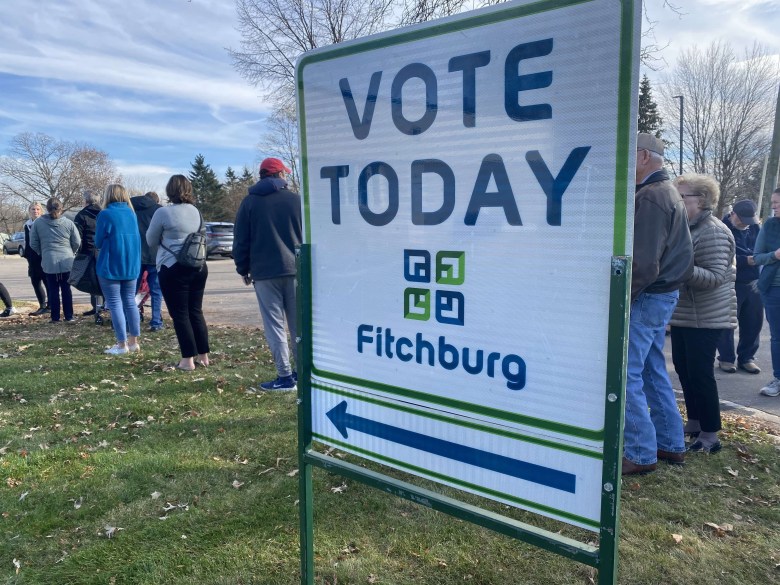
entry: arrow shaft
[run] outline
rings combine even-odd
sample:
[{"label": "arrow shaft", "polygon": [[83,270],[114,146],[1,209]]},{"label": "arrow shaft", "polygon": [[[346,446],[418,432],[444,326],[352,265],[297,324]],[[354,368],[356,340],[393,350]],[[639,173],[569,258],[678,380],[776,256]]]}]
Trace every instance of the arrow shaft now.
[{"label": "arrow shaft", "polygon": [[348,428],[392,442],[492,471],[574,494],[576,486],[576,478],[574,474],[531,463],[429,436],[344,412],[341,422]]}]

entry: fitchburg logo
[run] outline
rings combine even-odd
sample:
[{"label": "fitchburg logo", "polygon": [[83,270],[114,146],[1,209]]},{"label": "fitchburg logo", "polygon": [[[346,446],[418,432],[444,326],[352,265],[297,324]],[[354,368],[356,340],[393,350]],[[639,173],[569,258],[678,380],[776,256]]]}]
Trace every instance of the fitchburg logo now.
[{"label": "fitchburg logo", "polygon": [[[442,368],[449,371],[460,370],[472,376],[503,377],[508,390],[522,390],[526,383],[526,363],[519,355],[486,350],[478,347],[455,345],[456,341],[443,334],[406,331],[401,334],[390,327],[364,323],[357,326],[356,350],[360,354],[404,362],[413,362],[419,365]],[[464,327],[465,321],[465,298],[463,293],[454,289],[464,284],[466,276],[466,254],[462,251],[443,250],[436,253],[434,258],[429,250],[415,249],[405,249],[403,267],[404,282],[416,285],[404,287],[404,318],[416,321],[434,321],[440,324]],[[463,330],[449,330],[456,339]]]},{"label": "fitchburg logo", "polygon": [[[404,277],[407,282],[450,287],[462,285],[465,281],[465,251],[437,251],[434,263],[428,250],[405,249],[404,254]],[[454,290],[425,288],[419,286],[404,288],[404,318],[425,321],[430,320],[433,299],[433,315],[438,323],[463,326],[465,322],[465,299],[463,293]]]}]

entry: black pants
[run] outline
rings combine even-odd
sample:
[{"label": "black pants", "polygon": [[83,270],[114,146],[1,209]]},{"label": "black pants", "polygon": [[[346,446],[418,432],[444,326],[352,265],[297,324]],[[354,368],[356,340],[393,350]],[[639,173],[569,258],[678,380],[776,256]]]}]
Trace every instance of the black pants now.
[{"label": "black pants", "polygon": [[12,300],[10,295],[8,291],[4,285],[0,282],[0,299],[6,308],[12,307]]},{"label": "black pants", "polygon": [[28,275],[40,307],[43,308],[47,306],[47,291],[46,276],[42,269],[39,261],[36,265],[35,263],[28,264]]},{"label": "black pants", "polygon": [[206,264],[200,269],[188,268],[176,263],[171,268],[163,266],[159,273],[159,282],[168,312],[172,320],[180,348],[182,357],[187,358],[202,354],[209,353],[209,349],[207,325],[202,310],[202,304],[205,286],[208,275],[208,270]]},{"label": "black pants", "polygon": [[47,287],[51,312],[51,320],[56,322],[60,320],[60,292],[62,296],[62,311],[66,320],[71,320],[73,316],[72,292],[68,280],[70,272],[54,274],[46,274],[47,282]]},{"label": "black pants", "polygon": [[715,350],[723,330],[715,329],[691,328],[671,326],[672,357],[675,370],[678,375],[684,395],[688,420],[699,420],[703,432],[715,432],[721,430],[721,424],[718,391],[714,373]]},{"label": "black pants", "polygon": [[736,283],[735,288],[737,300],[737,315],[739,330],[739,340],[735,355],[734,342],[734,329],[724,329],[718,347],[719,361],[723,362],[744,364],[753,361],[758,350],[760,334],[764,321],[763,304],[759,291],[753,287],[753,283]]}]

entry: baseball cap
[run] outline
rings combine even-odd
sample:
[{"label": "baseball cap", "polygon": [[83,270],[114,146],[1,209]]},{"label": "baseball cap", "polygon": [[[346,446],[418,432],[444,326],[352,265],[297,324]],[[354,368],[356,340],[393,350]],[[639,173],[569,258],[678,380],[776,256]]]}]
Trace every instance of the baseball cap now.
[{"label": "baseball cap", "polygon": [[651,134],[645,133],[638,133],[637,138],[637,149],[642,149],[654,152],[662,156],[664,153],[664,144],[662,140]]},{"label": "baseball cap", "polygon": [[758,223],[757,212],[757,206],[753,200],[742,200],[734,203],[732,210],[744,224],[750,225],[754,225]]},{"label": "baseball cap", "polygon": [[260,171],[264,170],[271,174],[277,173],[283,171],[288,173],[292,172],[280,159],[271,157],[263,160],[260,166]]}]

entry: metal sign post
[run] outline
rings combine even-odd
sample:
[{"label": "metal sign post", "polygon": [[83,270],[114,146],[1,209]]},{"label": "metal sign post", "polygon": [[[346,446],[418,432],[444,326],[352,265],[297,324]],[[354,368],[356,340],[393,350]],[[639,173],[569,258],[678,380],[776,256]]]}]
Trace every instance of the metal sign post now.
[{"label": "metal sign post", "polygon": [[[630,0],[544,0],[504,5],[308,53],[297,63],[298,109],[302,156],[305,243],[299,252],[299,432],[302,584],[314,583],[311,468],[317,466],[598,568],[600,584],[616,583],[622,423],[628,321],[633,188],[629,172],[633,162],[638,74],[639,4]],[[598,548],[313,451],[315,441],[398,470],[599,533]]]}]

